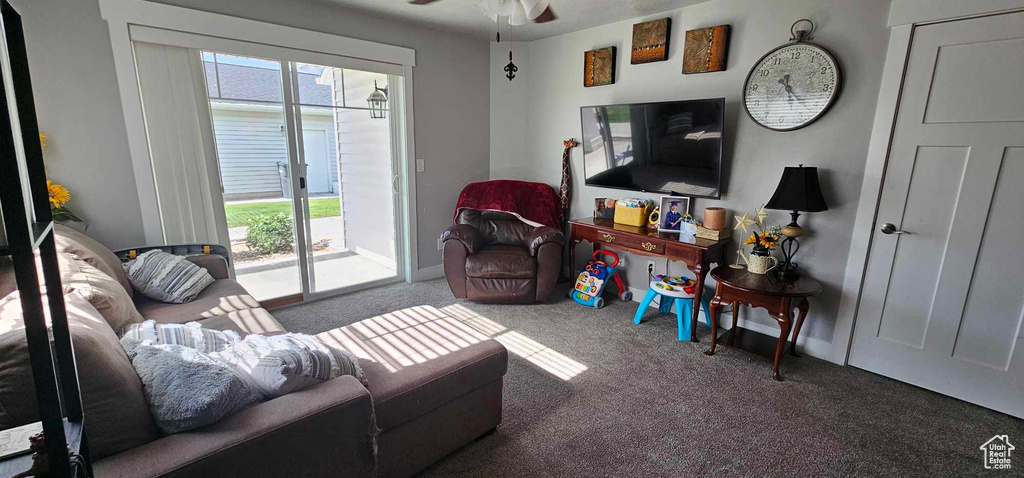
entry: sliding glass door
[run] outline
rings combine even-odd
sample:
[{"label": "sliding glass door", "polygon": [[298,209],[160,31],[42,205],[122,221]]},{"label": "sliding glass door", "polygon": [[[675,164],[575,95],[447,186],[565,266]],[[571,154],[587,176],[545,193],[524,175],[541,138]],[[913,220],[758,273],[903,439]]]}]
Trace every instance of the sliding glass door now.
[{"label": "sliding glass door", "polygon": [[[260,301],[301,294],[309,297],[397,280],[398,233],[395,218],[399,179],[393,147],[396,131],[389,111],[397,105],[387,101],[387,88],[401,82],[401,77],[346,68],[209,51],[201,51],[223,201],[236,279]],[[370,96],[384,101],[371,109]]]},{"label": "sliding glass door", "polygon": [[395,191],[392,186],[396,178],[392,150],[392,128],[386,110],[373,110],[367,100],[376,93],[385,97],[391,79],[385,74],[304,63],[290,63],[292,82],[296,91],[296,123],[302,132],[300,141],[305,174],[305,186],[302,213],[305,219],[308,255],[309,292],[315,294],[396,277]]}]

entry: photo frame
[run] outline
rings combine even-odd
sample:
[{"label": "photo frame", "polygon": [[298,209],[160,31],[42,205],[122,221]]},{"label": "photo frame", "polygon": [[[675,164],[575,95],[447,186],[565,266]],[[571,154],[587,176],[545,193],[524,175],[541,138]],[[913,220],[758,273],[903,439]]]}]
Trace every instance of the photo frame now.
[{"label": "photo frame", "polygon": [[595,198],[595,202],[594,219],[614,219],[614,215],[616,203],[616,199],[612,198]]},{"label": "photo frame", "polygon": [[[682,196],[661,196],[659,203],[661,212],[658,224],[658,232],[680,232],[683,221],[683,217],[690,213],[691,198]],[[675,211],[671,208],[675,205]]]}]

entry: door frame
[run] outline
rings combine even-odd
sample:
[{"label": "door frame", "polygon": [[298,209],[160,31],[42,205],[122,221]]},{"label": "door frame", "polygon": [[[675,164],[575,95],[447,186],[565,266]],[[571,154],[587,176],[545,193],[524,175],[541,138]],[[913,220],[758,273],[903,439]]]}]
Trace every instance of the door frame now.
[{"label": "door frame", "polygon": [[401,280],[411,281],[422,275],[418,265],[415,178],[415,165],[409,158],[415,158],[413,90],[413,68],[416,63],[413,49],[196,10],[139,0],[99,0],[101,16],[108,24],[116,72],[147,244],[164,244],[160,221],[132,46],[132,31],[145,31],[151,35],[175,38],[180,46],[201,47],[189,41],[202,40],[215,40],[232,46],[225,48],[211,48],[266,58],[280,59],[284,51],[288,60],[380,72],[401,77],[403,88],[395,94],[404,99],[402,108],[391,108],[392,124],[404,127],[404,134],[393,134],[393,141],[399,148],[393,150],[393,163],[400,174],[399,193],[396,197],[396,262],[399,266],[397,274]]},{"label": "door frame", "polygon": [[[1024,0],[984,0],[972,2],[921,0],[893,0],[889,18],[890,34],[860,195],[845,272],[830,360],[835,363],[845,365],[849,362],[870,251],[892,141],[915,29],[919,26],[985,16],[1024,11]],[[921,8],[925,5],[938,8]]]}]

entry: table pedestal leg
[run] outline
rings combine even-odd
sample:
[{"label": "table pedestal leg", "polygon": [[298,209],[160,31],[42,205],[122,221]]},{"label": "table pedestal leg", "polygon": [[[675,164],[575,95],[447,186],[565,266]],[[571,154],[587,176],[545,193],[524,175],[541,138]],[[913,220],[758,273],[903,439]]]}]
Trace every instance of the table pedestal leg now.
[{"label": "table pedestal leg", "polygon": [[781,381],[783,380],[780,374],[779,369],[781,361],[789,335],[791,325],[791,321],[788,313],[784,315],[773,315],[773,318],[777,321],[780,328],[780,334],[776,348],[773,366],[773,378],[777,381]]},{"label": "table pedestal leg", "polygon": [[696,287],[693,300],[691,320],[691,342],[695,343],[699,343],[696,333],[700,307],[706,277],[709,271],[707,265],[699,264],[691,270],[695,273]]},{"label": "table pedestal leg", "polygon": [[710,349],[704,352],[706,355],[710,356],[714,355],[717,343],[718,321],[718,310],[721,304],[720,297],[716,295],[710,303],[709,317],[711,324],[711,342]]},{"label": "table pedestal leg", "polygon": [[733,318],[732,325],[731,329],[730,346],[735,346],[736,341],[738,333],[738,323],[739,303],[735,301],[731,303]]},{"label": "table pedestal leg", "polygon": [[799,314],[795,326],[793,334],[792,343],[790,349],[790,354],[795,357],[800,357],[796,350],[797,340],[801,330],[804,320],[808,314],[809,306],[808,299],[804,298],[798,303],[797,307]]}]

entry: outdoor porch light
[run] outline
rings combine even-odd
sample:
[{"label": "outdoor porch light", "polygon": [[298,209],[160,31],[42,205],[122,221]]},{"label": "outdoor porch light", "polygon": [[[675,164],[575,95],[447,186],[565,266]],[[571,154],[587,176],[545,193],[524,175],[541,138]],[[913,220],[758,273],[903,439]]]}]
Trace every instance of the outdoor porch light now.
[{"label": "outdoor porch light", "polygon": [[386,118],[387,108],[387,85],[383,88],[378,88],[376,81],[374,83],[374,90],[368,98],[367,102],[369,106],[371,114],[371,118],[378,119],[382,119]]}]

